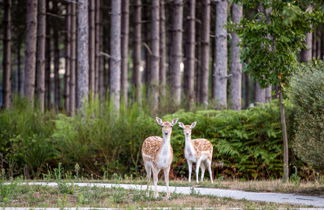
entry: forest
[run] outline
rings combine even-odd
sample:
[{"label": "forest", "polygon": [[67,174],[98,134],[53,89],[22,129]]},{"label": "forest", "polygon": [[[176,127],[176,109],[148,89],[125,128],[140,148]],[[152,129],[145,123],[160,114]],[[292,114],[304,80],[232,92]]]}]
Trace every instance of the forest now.
[{"label": "forest", "polygon": [[[57,169],[62,167],[67,176],[99,178],[110,178],[117,174],[121,176],[143,176],[144,172],[140,151],[143,140],[150,135],[160,135],[161,131],[153,119],[157,116],[170,121],[175,117],[188,124],[197,121],[197,127],[193,131],[193,136],[208,138],[215,149],[213,171],[216,177],[250,179],[274,179],[283,177],[287,181],[292,174],[307,180],[314,180],[323,175],[324,169],[324,124],[324,75],[324,4],[319,0],[300,1],[286,0],[113,0],[1,0],[0,61],[3,65],[0,69],[0,176],[5,178],[21,176],[28,178],[42,178],[52,175]],[[174,128],[171,142],[175,153],[170,178],[186,178],[187,168],[183,154],[184,140],[181,128]]]}]

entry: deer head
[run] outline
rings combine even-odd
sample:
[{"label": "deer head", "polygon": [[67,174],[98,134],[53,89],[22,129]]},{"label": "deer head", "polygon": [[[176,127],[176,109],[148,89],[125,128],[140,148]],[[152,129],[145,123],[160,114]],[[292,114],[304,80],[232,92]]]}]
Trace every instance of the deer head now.
[{"label": "deer head", "polygon": [[172,131],[172,127],[177,123],[178,119],[179,118],[173,119],[170,123],[169,121],[165,121],[163,122],[161,118],[156,117],[156,121],[162,128],[162,134],[163,138],[166,138],[171,136]]}]

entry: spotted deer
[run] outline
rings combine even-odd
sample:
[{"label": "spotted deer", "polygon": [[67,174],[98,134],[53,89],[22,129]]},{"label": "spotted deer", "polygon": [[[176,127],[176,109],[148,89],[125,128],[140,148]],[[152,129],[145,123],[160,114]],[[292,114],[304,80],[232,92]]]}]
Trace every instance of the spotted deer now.
[{"label": "spotted deer", "polygon": [[192,129],[196,126],[196,122],[194,122],[190,125],[185,125],[181,122],[179,122],[179,126],[183,129],[185,137],[185,147],[184,151],[185,157],[187,161],[189,170],[189,182],[191,182],[192,164],[196,162],[196,180],[197,184],[199,182],[198,180],[199,168],[201,168],[201,181],[203,181],[205,170],[208,167],[211,182],[213,183],[211,167],[212,162],[213,148],[212,144],[206,139],[191,139],[191,135]]},{"label": "spotted deer", "polygon": [[157,186],[159,170],[163,170],[164,174],[165,181],[167,188],[167,198],[171,197],[170,196],[169,187],[169,174],[170,168],[173,158],[173,150],[170,143],[171,135],[172,131],[172,127],[177,123],[178,119],[174,119],[171,123],[167,121],[163,122],[160,118],[156,117],[156,121],[162,128],[162,134],[163,138],[156,136],[151,136],[145,139],[142,146],[142,155],[147,176],[149,182],[151,176],[151,172],[153,172],[154,193],[154,197],[158,197]]}]

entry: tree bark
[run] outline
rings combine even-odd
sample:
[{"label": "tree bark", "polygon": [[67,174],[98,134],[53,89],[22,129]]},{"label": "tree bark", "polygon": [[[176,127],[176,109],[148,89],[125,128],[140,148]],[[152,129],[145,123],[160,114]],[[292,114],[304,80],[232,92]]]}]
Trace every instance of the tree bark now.
[{"label": "tree bark", "polygon": [[18,79],[17,77],[18,92],[20,96],[23,96],[24,94],[24,86],[23,69],[21,67],[21,41],[18,41],[17,46],[16,58],[17,60],[17,75]]},{"label": "tree bark", "polygon": [[44,112],[45,106],[45,57],[45,53],[46,25],[46,2],[44,1],[39,1],[38,8],[38,16],[37,43],[37,80],[36,85],[37,83],[36,89],[37,97],[39,104],[39,108],[41,112]]},{"label": "tree bark", "polygon": [[95,96],[94,95],[95,85],[95,41],[95,2],[94,0],[90,0],[89,3],[89,92],[91,97]]},{"label": "tree bark", "polygon": [[36,50],[37,28],[37,15],[38,1],[36,0],[27,0],[27,9],[26,26],[27,24],[26,33],[26,39],[25,43],[26,48],[25,57],[25,85],[24,83],[25,89],[25,95],[33,107],[34,103],[35,78],[35,73],[36,67],[35,69],[36,61]]},{"label": "tree bark", "polygon": [[160,94],[163,98],[166,94],[166,77],[167,55],[166,36],[166,23],[165,0],[160,0],[160,60],[159,65],[160,65],[159,69],[160,89]]},{"label": "tree bark", "polygon": [[100,100],[103,101],[104,97],[104,74],[103,59],[100,54],[103,48],[102,46],[103,44],[102,34],[103,32],[102,23],[101,4],[101,0],[96,0],[96,72],[96,79],[95,83],[97,84],[96,91],[99,95]]},{"label": "tree bark", "polygon": [[160,31],[159,20],[160,16],[159,11],[160,13],[159,4],[159,0],[153,0],[152,2],[151,29],[151,47],[152,53],[150,56],[150,71],[151,69],[150,76],[150,97],[149,97],[152,101],[152,108],[153,112],[156,112],[158,108],[159,102],[159,62],[160,56],[159,52],[160,48],[159,46],[160,42],[159,41]]},{"label": "tree bark", "polygon": [[172,101],[176,106],[180,105],[181,99],[181,77],[180,66],[182,62],[182,43],[183,23],[182,25],[183,19],[183,0],[175,0],[173,4],[172,29],[172,35],[170,55],[170,64],[171,80],[171,84],[170,84],[172,96]]},{"label": "tree bark", "polygon": [[[49,22],[50,18],[48,16],[46,19],[47,24],[46,33],[46,51],[45,72],[45,106],[48,110],[50,108],[51,104],[51,47],[52,49],[51,40],[51,36],[52,38],[51,31],[51,24],[49,24],[50,20]],[[49,2],[47,2],[47,11],[49,11]]]},{"label": "tree bark", "polygon": [[65,66],[64,85],[64,101],[65,109],[67,113],[70,113],[70,80],[71,74],[70,76],[71,70],[70,71],[71,63],[71,33],[72,35],[71,28],[71,21],[72,17],[71,16],[72,8],[72,4],[68,2],[66,10],[67,11],[66,16],[66,32],[65,59]]},{"label": "tree bark", "polygon": [[272,87],[270,84],[265,90],[265,101],[267,102],[271,102],[272,96]]},{"label": "tree bark", "polygon": [[265,95],[265,88],[262,88],[259,83],[259,82],[256,81],[255,92],[255,103],[257,104],[264,103],[266,102]]},{"label": "tree bark", "polygon": [[69,85],[70,91],[70,105],[69,103],[70,108],[69,109],[72,116],[75,114],[76,100],[76,60],[77,62],[76,53],[76,48],[77,42],[76,37],[77,39],[76,24],[76,8],[77,8],[76,4],[72,4],[71,7],[71,42],[70,53],[71,57],[70,68],[70,81]]},{"label": "tree bark", "polygon": [[135,19],[134,46],[134,70],[133,74],[135,89],[135,98],[137,102],[137,103],[141,103],[142,99],[142,94],[141,88],[142,84],[141,75],[141,62],[142,46],[141,48],[142,42],[142,34],[141,29],[142,31],[142,25],[141,21],[142,17],[142,7],[141,0],[136,0],[135,9],[135,14],[134,21]]},{"label": "tree bark", "polygon": [[121,34],[121,1],[112,1],[111,27],[110,46],[111,53],[110,64],[110,93],[111,101],[113,101],[114,107],[118,111],[120,107],[120,91],[121,83],[120,85],[121,77],[121,38],[120,40]]},{"label": "tree bark", "polygon": [[201,39],[202,37],[201,46],[201,96],[200,102],[207,108],[208,104],[208,91],[209,69],[210,49],[210,0],[204,0],[203,3],[203,9],[202,28],[202,32]]},{"label": "tree bark", "polygon": [[3,24],[4,28],[3,29],[3,34],[4,32],[3,39],[3,105],[5,109],[6,109],[10,108],[11,104],[11,93],[12,95],[11,86],[11,54],[12,56],[11,49],[11,7],[12,5],[11,0],[4,0],[3,7],[4,5]]},{"label": "tree bark", "polygon": [[285,111],[285,107],[283,101],[283,97],[282,88],[280,88],[279,91],[279,97],[280,111],[280,115],[282,131],[283,145],[284,153],[283,164],[284,162],[283,171],[283,181],[284,183],[288,182],[289,178],[289,162],[288,143],[288,139],[286,125]]},{"label": "tree bark", "polygon": [[[53,38],[54,56],[54,106],[56,110],[59,110],[61,107],[61,96],[60,91],[61,93],[60,78],[59,71],[60,59],[60,55],[59,42],[60,44],[59,37],[59,31],[58,24],[54,24],[53,33]],[[57,6],[54,2],[53,12],[56,12],[57,14],[58,10]]]},{"label": "tree bark", "polygon": [[[305,46],[305,47],[306,48],[302,49],[301,54],[301,61],[303,62],[307,62],[311,60],[312,58],[312,32],[308,32],[310,33],[306,33]],[[307,9],[312,9],[311,6]]]},{"label": "tree bark", "polygon": [[[232,73],[231,82],[231,88],[230,93],[231,97],[231,109],[237,110],[241,110],[242,86],[241,88],[242,76],[242,65],[240,59],[240,45],[239,47],[240,40],[236,32],[232,32],[231,35],[232,35],[231,46],[231,75]],[[241,5],[233,3],[232,8],[232,19],[234,23],[238,24],[240,21],[242,17],[243,13],[243,8]]]},{"label": "tree bark", "polygon": [[244,96],[245,99],[244,100],[245,108],[248,108],[250,103],[250,88],[249,75],[246,73],[244,73],[244,91],[245,89]]},{"label": "tree bark", "polygon": [[186,38],[185,37],[186,42],[185,55],[184,81],[184,93],[188,101],[189,110],[192,110],[195,100],[194,84],[195,74],[195,67],[196,59],[195,55],[196,39],[195,41],[196,35],[196,22],[195,24],[196,18],[196,0],[190,0],[189,3],[189,13],[187,17],[186,15],[186,26],[185,30],[186,30],[185,34]]},{"label": "tree bark", "polygon": [[128,103],[128,58],[129,30],[129,0],[123,0],[122,3],[122,20],[121,39],[122,37],[121,44],[122,44],[121,49],[122,58],[121,69],[121,97],[126,107]]},{"label": "tree bark", "polygon": [[89,39],[88,6],[88,1],[86,0],[79,0],[78,3],[78,32],[77,34],[78,38],[77,42],[78,62],[78,80],[77,87],[78,85],[77,104],[77,108],[79,109],[84,106],[84,105],[88,99],[89,89],[89,56],[88,52],[89,48],[89,42],[88,44]]},{"label": "tree bark", "polygon": [[214,94],[213,98],[217,101],[217,109],[223,109],[227,107],[227,50],[227,30],[225,26],[227,22],[227,8],[228,4],[227,0],[221,0],[216,2],[216,15],[217,13],[216,22],[216,36],[215,61],[213,79],[214,77]]}]

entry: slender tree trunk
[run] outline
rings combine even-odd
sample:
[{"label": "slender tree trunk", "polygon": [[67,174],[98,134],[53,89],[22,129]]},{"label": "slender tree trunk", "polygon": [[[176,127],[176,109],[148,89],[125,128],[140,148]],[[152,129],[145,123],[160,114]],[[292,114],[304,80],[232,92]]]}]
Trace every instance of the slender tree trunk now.
[{"label": "slender tree trunk", "polygon": [[260,103],[264,103],[266,102],[265,91],[266,89],[261,87],[259,83],[256,80],[255,93],[255,102],[256,104]]},{"label": "slender tree trunk", "polygon": [[189,3],[189,13],[187,17],[186,15],[186,30],[185,34],[186,38],[185,37],[186,42],[185,57],[184,79],[184,94],[185,94],[188,101],[189,109],[190,110],[193,108],[195,99],[194,83],[195,75],[195,67],[196,59],[195,55],[196,39],[195,41],[196,35],[196,29],[195,31],[196,23],[195,25],[196,17],[196,0],[190,0]]},{"label": "slender tree trunk", "polygon": [[201,47],[201,100],[200,100],[203,105],[204,105],[206,109],[208,105],[208,89],[209,69],[210,49],[210,0],[204,0],[203,3],[203,10],[202,29],[203,27],[201,38],[202,38]]},{"label": "slender tree trunk", "polygon": [[38,10],[38,16],[37,43],[37,80],[36,85],[37,83],[36,90],[37,96],[39,104],[39,107],[42,112],[44,112],[45,106],[45,57],[45,53],[46,25],[46,2],[44,1],[39,1]]},{"label": "slender tree trunk", "polygon": [[214,78],[214,99],[216,100],[218,109],[222,109],[227,107],[227,50],[227,30],[225,26],[227,22],[227,8],[228,4],[227,0],[221,0],[216,2],[216,15],[217,13],[216,22],[216,35],[215,62],[213,78]]},{"label": "slender tree trunk", "polygon": [[69,106],[70,114],[73,116],[75,114],[76,102],[76,71],[77,63],[76,65],[77,59],[76,54],[77,38],[76,23],[77,25],[76,12],[76,8],[77,8],[76,4],[73,4],[72,2],[71,9],[71,39],[70,54],[71,58],[70,67],[70,81],[69,85],[70,93],[70,102]]},{"label": "slender tree trunk", "polygon": [[317,30],[315,27],[312,34],[312,58],[316,58],[316,51],[317,53],[316,46],[317,48],[316,42],[317,34]]},{"label": "slender tree trunk", "polygon": [[4,108],[8,109],[11,105],[11,75],[11,23],[11,9],[12,3],[11,5],[11,0],[4,0],[3,7],[4,5],[3,27],[4,25],[3,31],[4,35],[3,36],[3,100]]},{"label": "slender tree trunk", "polygon": [[37,28],[37,15],[38,1],[36,0],[27,0],[27,14],[26,21],[27,25],[26,32],[26,40],[25,65],[25,95],[30,102],[33,107],[34,104],[34,94],[35,86],[36,54],[36,50]]},{"label": "slender tree trunk", "polygon": [[172,102],[176,105],[180,105],[181,99],[181,77],[180,66],[182,62],[182,43],[183,23],[182,25],[183,19],[183,0],[177,0],[173,1],[173,7],[172,30],[172,36],[171,45],[170,56],[171,54],[170,61],[171,83],[170,85],[172,94]]},{"label": "slender tree trunk", "polygon": [[318,59],[321,59],[321,44],[322,30],[319,28],[317,32],[318,33],[316,44],[316,52],[317,50],[316,54],[316,58]]},{"label": "slender tree trunk", "polygon": [[18,79],[17,77],[18,92],[20,96],[23,96],[24,92],[24,88],[23,90],[24,84],[23,75],[23,70],[21,66],[21,41],[18,41],[17,46],[16,58],[17,60],[17,75]]},{"label": "slender tree trunk", "polygon": [[125,105],[127,106],[128,100],[128,53],[129,33],[129,0],[123,0],[122,3],[122,22],[121,27],[122,25],[121,34],[121,39],[122,37],[121,44],[122,44],[121,49],[122,58],[121,69],[121,92],[122,96],[121,97]]},{"label": "slender tree trunk", "polygon": [[[56,24],[54,25],[53,36],[54,55],[54,106],[56,110],[59,110],[61,106],[60,105],[61,94],[60,93],[61,90],[60,83],[59,67],[60,61],[60,55],[59,42],[60,44],[59,37],[59,32],[58,25]],[[57,12],[57,10],[54,11]]]},{"label": "slender tree trunk", "polygon": [[64,87],[65,109],[67,113],[70,113],[70,85],[71,69],[70,71],[71,63],[71,33],[72,35],[71,29],[72,15],[71,17],[72,8],[72,4],[70,3],[67,4],[66,23],[66,35],[65,56],[65,68]]},{"label": "slender tree trunk", "polygon": [[[241,87],[242,75],[242,65],[240,59],[240,49],[239,44],[240,40],[237,34],[238,33],[232,32],[231,49],[231,75],[232,73],[231,82],[231,88],[230,92],[231,98],[231,109],[237,110],[241,110],[241,105],[242,91]],[[232,18],[233,22],[238,24],[240,21],[242,17],[243,13],[243,8],[241,5],[233,3],[232,8]]]},{"label": "slender tree trunk", "polygon": [[89,3],[89,88],[90,96],[93,97],[95,88],[95,2],[94,0],[90,0]]},{"label": "slender tree trunk", "polygon": [[160,16],[159,11],[160,13],[159,4],[159,0],[154,0],[152,1],[151,30],[151,48],[152,52],[150,62],[150,94],[150,99],[152,99],[152,106],[153,112],[157,111],[159,103],[159,64],[160,56],[159,52],[160,48],[159,46],[160,42],[159,38],[160,34],[160,30],[159,21]]},{"label": "slender tree trunk", "polygon": [[163,98],[166,94],[166,74],[167,58],[166,39],[166,23],[165,0],[160,0],[160,61],[159,65],[160,65],[159,69],[160,89],[160,94]]},{"label": "slender tree trunk", "polygon": [[[52,49],[51,40],[51,26],[49,23],[49,19],[51,18],[47,18],[46,40],[46,51],[45,72],[45,106],[48,110],[51,106],[51,57],[51,47]],[[47,11],[49,8],[48,3],[47,5]]]},{"label": "slender tree trunk", "polygon": [[250,92],[249,75],[246,73],[244,73],[244,79],[245,95],[244,94],[245,101],[245,108],[248,108],[250,103]]},{"label": "slender tree trunk", "polygon": [[141,33],[142,25],[141,21],[142,17],[142,7],[141,0],[136,0],[135,9],[135,18],[134,16],[135,21],[134,44],[134,71],[133,75],[135,88],[135,98],[137,102],[137,103],[141,103],[142,99],[141,88],[142,84],[141,83],[141,56],[142,52],[141,48],[142,42],[142,31]]},{"label": "slender tree trunk", "polygon": [[[308,32],[310,33],[306,33],[305,46],[305,47],[306,48],[302,49],[301,54],[301,61],[303,62],[307,62],[311,60],[312,58],[312,32]],[[307,9],[312,9],[311,6]]]},{"label": "slender tree trunk", "polygon": [[121,1],[112,1],[111,3],[112,7],[111,22],[111,28],[110,45],[111,49],[110,68],[110,96],[116,110],[119,110],[120,106],[120,91],[121,83],[120,85],[121,77],[121,38],[120,40],[121,34]]},{"label": "slender tree trunk", "polygon": [[288,139],[286,125],[285,111],[285,107],[283,101],[283,97],[282,88],[280,88],[279,91],[279,97],[280,111],[280,115],[282,131],[283,144],[284,154],[283,163],[284,161],[283,172],[283,181],[284,183],[288,182],[289,178],[289,162],[288,143]]},{"label": "slender tree trunk", "polygon": [[103,61],[101,55],[100,57],[100,53],[102,50],[102,33],[101,14],[101,0],[96,0],[96,56],[96,77],[95,81],[96,85],[96,93],[99,93],[99,97],[101,101],[103,101],[104,95],[104,74],[103,69],[104,71],[103,65]]},{"label": "slender tree trunk", "polygon": [[88,52],[89,48],[89,42],[88,44],[89,39],[88,6],[88,1],[86,0],[79,0],[78,3],[78,31],[77,35],[78,37],[77,44],[78,60],[77,65],[78,63],[78,80],[77,84],[78,88],[77,101],[77,108],[80,109],[85,104],[88,99],[89,89],[89,56]]},{"label": "slender tree trunk", "polygon": [[271,102],[272,96],[272,87],[270,84],[265,90],[265,101],[267,102]]}]

